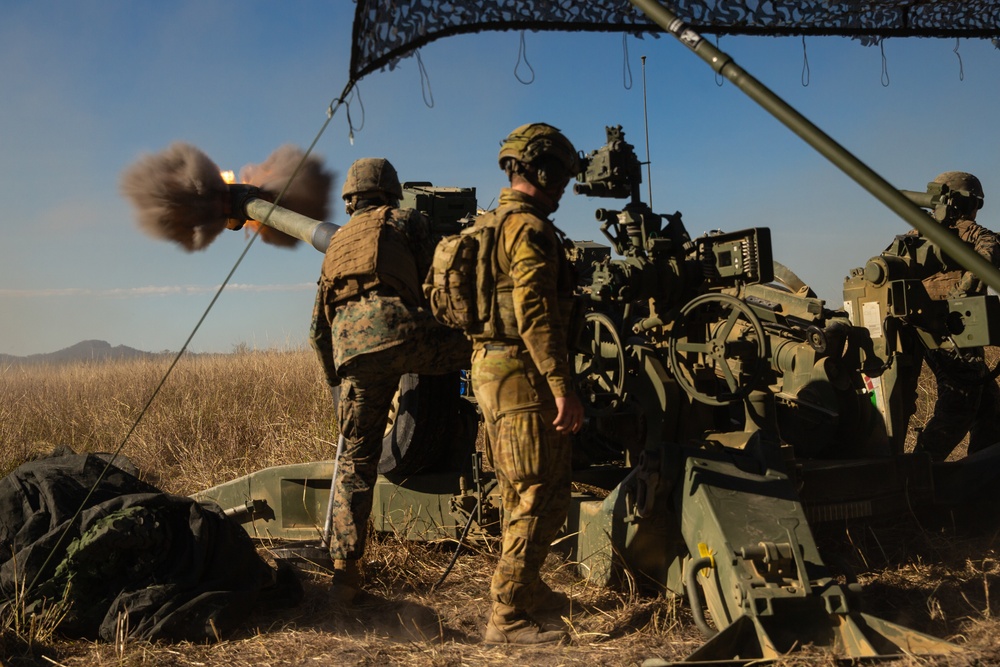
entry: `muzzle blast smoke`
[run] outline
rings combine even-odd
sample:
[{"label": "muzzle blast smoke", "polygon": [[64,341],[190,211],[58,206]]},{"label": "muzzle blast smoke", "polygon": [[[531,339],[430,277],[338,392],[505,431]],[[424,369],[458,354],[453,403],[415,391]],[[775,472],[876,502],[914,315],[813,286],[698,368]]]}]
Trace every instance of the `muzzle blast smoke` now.
[{"label": "muzzle blast smoke", "polygon": [[175,242],[189,252],[206,248],[224,228],[239,229],[246,224],[255,229],[259,227],[262,240],[269,244],[290,247],[303,240],[323,251],[338,226],[322,221],[328,214],[328,200],[333,177],[314,156],[307,158],[282,196],[280,207],[272,203],[302,160],[303,152],[294,146],[282,146],[260,165],[246,165],[239,171],[243,183],[230,185],[225,180],[218,166],[198,148],[183,142],[176,142],[160,153],[143,156],[122,173],[121,192],[133,203],[140,228],[153,237]]}]

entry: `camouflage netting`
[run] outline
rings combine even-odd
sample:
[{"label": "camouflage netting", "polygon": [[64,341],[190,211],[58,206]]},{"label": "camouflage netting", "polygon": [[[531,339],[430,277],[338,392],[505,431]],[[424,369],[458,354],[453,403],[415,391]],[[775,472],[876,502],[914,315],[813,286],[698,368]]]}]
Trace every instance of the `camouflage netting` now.
[{"label": "camouflage netting", "polygon": [[[398,61],[428,42],[450,35],[491,30],[621,31],[639,35],[662,32],[627,0],[357,0],[351,59],[351,76],[354,81],[379,68],[393,68]],[[972,37],[996,39],[1000,34],[1000,0],[957,0],[939,1],[901,0],[678,0],[668,4],[671,10],[697,32],[716,35],[733,34],[780,36],[797,35],[836,35],[854,37],[869,45],[887,37]]]}]

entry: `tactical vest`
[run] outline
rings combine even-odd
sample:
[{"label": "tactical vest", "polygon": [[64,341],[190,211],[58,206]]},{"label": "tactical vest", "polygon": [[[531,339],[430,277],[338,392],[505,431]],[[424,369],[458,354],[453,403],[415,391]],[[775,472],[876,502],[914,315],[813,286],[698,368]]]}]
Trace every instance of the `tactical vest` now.
[{"label": "tactical vest", "polygon": [[378,286],[385,286],[395,291],[408,305],[421,305],[421,282],[418,273],[416,261],[405,234],[398,224],[408,213],[389,206],[381,206],[356,212],[352,219],[333,236],[324,258],[321,279],[328,292],[328,304],[335,305]]},{"label": "tactical vest", "polygon": [[[513,299],[513,281],[509,274],[510,270],[510,259],[503,247],[502,233],[498,227],[497,241],[495,245],[495,265],[497,269],[495,279],[495,305],[493,312],[492,330],[491,335],[472,336],[473,339],[482,338],[515,341],[520,340]],[[559,244],[556,260],[558,264],[557,293],[559,312],[552,314],[559,318],[564,330],[569,336],[575,314],[577,300],[574,296],[576,281],[575,269],[569,258],[568,241],[558,229],[554,229],[554,234]],[[503,221],[512,213],[523,212],[521,207],[503,211]]]},{"label": "tactical vest", "polygon": [[[934,300],[943,300],[948,298],[952,291],[962,280],[966,272],[962,267],[952,270],[939,272],[923,280],[922,283],[928,294]],[[964,219],[958,221],[953,229],[954,233],[968,246],[975,249],[980,235],[992,233],[973,222]],[[981,285],[978,291],[968,296],[982,295],[986,293],[985,285]],[[957,263],[949,258],[948,263],[952,265]]]}]

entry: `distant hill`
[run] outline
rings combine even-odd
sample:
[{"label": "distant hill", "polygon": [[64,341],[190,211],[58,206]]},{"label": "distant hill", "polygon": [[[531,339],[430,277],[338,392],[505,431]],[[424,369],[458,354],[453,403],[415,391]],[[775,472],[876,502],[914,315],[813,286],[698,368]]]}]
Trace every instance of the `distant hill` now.
[{"label": "distant hill", "polygon": [[29,364],[42,363],[55,364],[85,361],[102,361],[147,358],[158,356],[163,353],[156,353],[146,352],[122,345],[112,346],[107,342],[102,340],[87,340],[55,352],[22,356],[0,354],[0,364]]}]

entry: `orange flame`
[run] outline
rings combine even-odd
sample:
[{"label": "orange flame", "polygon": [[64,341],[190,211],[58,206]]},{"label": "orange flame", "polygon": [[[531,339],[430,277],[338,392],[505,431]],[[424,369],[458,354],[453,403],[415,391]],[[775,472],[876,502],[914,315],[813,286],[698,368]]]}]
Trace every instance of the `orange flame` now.
[{"label": "orange flame", "polygon": [[[231,219],[231,222],[226,225],[232,229],[239,229],[241,226],[251,232],[255,232],[260,227],[260,223],[254,220],[248,219]],[[223,170],[219,172],[221,177],[226,184],[232,184],[237,182],[236,173],[232,170]]]},{"label": "orange flame", "polygon": [[[238,229],[242,227],[248,234],[259,233],[264,242],[276,245],[281,245],[289,247],[294,246],[298,241],[293,237],[288,236],[283,233],[266,226],[260,222],[252,219],[232,220],[226,225],[231,229]],[[221,179],[227,184],[232,184],[238,182],[244,182],[243,178],[238,179],[234,171],[230,170],[220,171]]]}]

